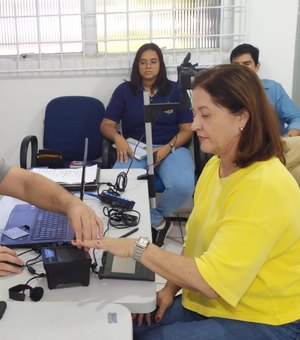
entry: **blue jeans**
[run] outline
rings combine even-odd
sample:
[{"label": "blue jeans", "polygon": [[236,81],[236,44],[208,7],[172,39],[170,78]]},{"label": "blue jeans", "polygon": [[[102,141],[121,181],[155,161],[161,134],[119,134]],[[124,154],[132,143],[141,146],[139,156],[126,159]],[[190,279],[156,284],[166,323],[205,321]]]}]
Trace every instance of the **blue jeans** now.
[{"label": "blue jeans", "polygon": [[[183,205],[193,194],[195,185],[194,164],[190,150],[184,147],[179,147],[174,153],[170,153],[159,165],[155,166],[154,171],[159,177],[164,185],[165,189],[163,193],[161,194],[160,199],[155,208],[151,208],[151,226],[155,227],[163,220]],[[139,160],[134,159],[131,168],[142,168],[147,169],[147,159]],[[127,163],[122,163],[118,161],[115,163],[113,168],[128,168],[131,160],[130,158]]]},{"label": "blue jeans", "polygon": [[[181,296],[177,296],[172,306],[166,312],[159,324],[154,323],[149,327],[143,324],[141,327],[137,327],[134,320],[133,328],[134,336],[134,340],[214,340],[293,340],[300,339],[300,320],[295,321],[284,325],[276,326],[251,322],[247,322],[213,317],[207,318],[184,308],[181,303]],[[155,312],[151,313],[153,317]]]}]

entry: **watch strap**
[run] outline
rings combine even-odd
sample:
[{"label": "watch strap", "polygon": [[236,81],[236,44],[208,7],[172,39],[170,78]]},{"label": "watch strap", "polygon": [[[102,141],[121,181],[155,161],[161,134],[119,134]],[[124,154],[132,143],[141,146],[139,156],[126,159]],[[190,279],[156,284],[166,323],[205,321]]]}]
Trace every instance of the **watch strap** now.
[{"label": "watch strap", "polygon": [[175,152],[175,143],[169,143],[169,145],[171,149],[171,153]]},{"label": "watch strap", "polygon": [[147,247],[149,243],[149,241],[148,239],[143,237],[139,237],[134,247],[133,255],[132,256],[135,261],[140,262],[141,258],[143,253]]}]

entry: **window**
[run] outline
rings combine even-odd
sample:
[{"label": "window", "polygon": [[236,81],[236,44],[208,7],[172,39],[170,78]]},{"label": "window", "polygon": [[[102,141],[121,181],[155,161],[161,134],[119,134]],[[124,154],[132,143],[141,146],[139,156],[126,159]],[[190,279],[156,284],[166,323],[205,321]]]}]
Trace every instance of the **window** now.
[{"label": "window", "polygon": [[81,11],[80,0],[61,1],[57,0],[5,0],[0,3],[1,22],[0,20],[0,34],[1,40],[0,51],[0,55],[19,55],[24,57],[28,54],[34,54],[57,53],[82,52],[82,38]]},{"label": "window", "polygon": [[219,47],[221,4],[221,0],[213,0],[191,1],[184,0],[178,1],[169,0],[141,1],[135,0],[126,2],[117,0],[108,1],[98,0],[96,9],[97,13],[97,26],[98,52],[117,52],[136,51],[141,44],[149,41],[149,37],[160,46],[164,46],[168,49],[210,48]]},{"label": "window", "polygon": [[66,73],[71,72],[99,73],[126,71],[131,66],[134,55],[139,46],[150,41],[157,43],[163,49],[167,66],[173,68],[181,62],[189,50],[196,61],[201,59],[201,64],[205,65],[221,62],[223,53],[230,50],[238,42],[242,41],[245,33],[244,29],[246,0],[120,0],[0,0],[0,74],[5,75],[9,74],[18,75],[30,73],[42,74],[50,72]]}]

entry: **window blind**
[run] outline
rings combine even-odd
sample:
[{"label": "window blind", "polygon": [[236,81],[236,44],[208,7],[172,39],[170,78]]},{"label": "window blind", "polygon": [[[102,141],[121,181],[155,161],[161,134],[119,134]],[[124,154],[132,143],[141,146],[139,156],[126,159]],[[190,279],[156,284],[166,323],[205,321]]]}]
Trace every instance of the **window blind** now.
[{"label": "window blind", "polygon": [[114,72],[121,72],[130,69],[136,50],[143,44],[151,41],[158,44],[163,50],[167,66],[172,69],[181,61],[187,52],[191,52],[195,59],[206,65],[220,62],[224,54],[245,37],[245,28],[246,0],[120,0],[0,0],[0,76],[33,74],[39,75],[51,72],[53,74],[65,74],[77,72],[88,74]]}]

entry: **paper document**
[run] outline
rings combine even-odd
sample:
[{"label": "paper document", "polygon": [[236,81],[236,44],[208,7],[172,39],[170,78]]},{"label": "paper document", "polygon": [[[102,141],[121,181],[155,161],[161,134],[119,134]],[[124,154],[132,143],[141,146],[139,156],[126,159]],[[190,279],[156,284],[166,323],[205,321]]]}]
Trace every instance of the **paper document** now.
[{"label": "paper document", "polygon": [[[76,184],[80,184],[81,182],[82,172],[82,168],[65,168],[61,169],[39,168],[34,168],[30,171],[32,171],[39,174],[44,176],[58,183]],[[85,172],[85,182],[88,183],[94,182],[96,179],[97,169],[97,165],[92,165],[94,166],[87,166]]]},{"label": "paper document", "polygon": [[[146,144],[142,143],[144,142],[139,142],[135,139],[131,138],[128,138],[127,141],[129,145],[134,153],[134,157],[139,160],[140,160],[146,157],[147,155]],[[115,144],[113,144],[113,147],[115,147]]]}]

